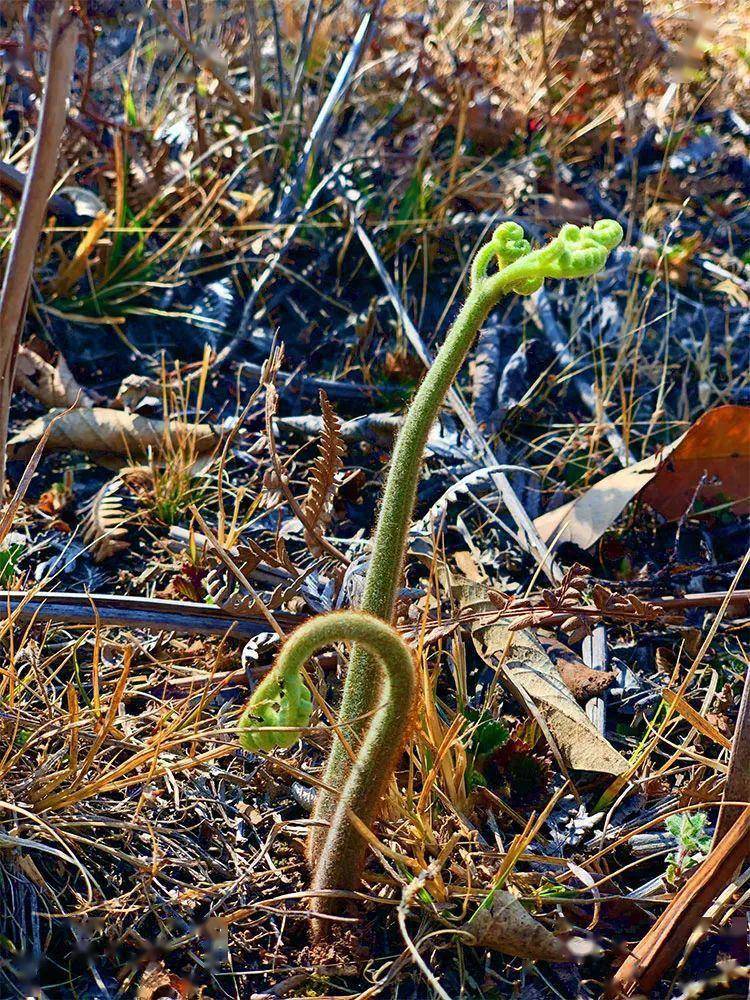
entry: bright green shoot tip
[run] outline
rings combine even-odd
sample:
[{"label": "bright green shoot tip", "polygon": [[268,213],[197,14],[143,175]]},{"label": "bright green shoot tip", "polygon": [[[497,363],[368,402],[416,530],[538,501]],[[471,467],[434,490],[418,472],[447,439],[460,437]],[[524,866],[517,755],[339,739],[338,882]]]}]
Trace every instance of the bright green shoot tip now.
[{"label": "bright green shoot tip", "polygon": [[[605,265],[609,252],[619,244],[623,237],[622,227],[615,220],[601,220],[592,227],[580,227],[570,224],[563,226],[558,236],[547,244],[535,250],[525,238],[521,226],[513,222],[505,222],[495,231],[491,240],[478,251],[471,269],[471,290],[478,290],[482,283],[494,278],[502,280],[505,290],[529,295],[540,287],[545,278],[581,278],[594,275]],[[493,260],[498,270],[491,276],[488,275],[488,269]]]},{"label": "bright green shoot tip", "polygon": [[283,672],[273,670],[257,688],[247,705],[239,722],[240,742],[244,750],[268,752],[276,748],[290,748],[300,737],[300,729],[308,725],[312,709],[311,694],[300,674],[299,669]]}]

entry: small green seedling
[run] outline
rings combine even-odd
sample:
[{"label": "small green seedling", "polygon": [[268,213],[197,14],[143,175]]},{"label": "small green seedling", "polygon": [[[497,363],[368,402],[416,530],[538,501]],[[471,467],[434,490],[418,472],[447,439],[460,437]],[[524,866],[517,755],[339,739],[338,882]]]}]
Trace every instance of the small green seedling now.
[{"label": "small green seedling", "polygon": [[711,834],[706,831],[707,815],[701,812],[675,814],[667,818],[665,824],[667,831],[677,839],[677,850],[667,855],[667,865],[666,878],[669,883],[676,884],[686,872],[700,863],[708,854],[711,844]]},{"label": "small green seedling", "polygon": [[[574,279],[594,275],[605,265],[609,252],[620,243],[623,233],[617,221],[603,220],[591,227],[563,226],[557,238],[533,251],[519,224],[504,222],[475,256],[471,269],[469,294],[434,361],[411,402],[395,444],[373,542],[362,602],[362,615],[338,612],[307,623],[317,639],[312,644],[295,632],[283,649],[272,675],[258,689],[242,719],[243,742],[251,748],[267,738],[259,733],[264,711],[283,737],[283,698],[292,688],[281,685],[294,661],[297,672],[318,646],[345,639],[355,641],[346,676],[339,721],[318,796],[307,850],[315,889],[351,889],[359,883],[366,844],[350,814],[370,826],[402,749],[413,702],[413,669],[408,651],[389,624],[393,618],[396,595],[401,584],[406,545],[426,443],[431,428],[479,330],[492,308],[508,293],[527,295],[539,290],[545,278]],[[333,904],[329,896],[314,899],[316,909],[330,911]],[[394,673],[405,676],[407,655],[412,681],[395,683]],[[258,704],[265,697],[267,708]]]},{"label": "small green seedling", "polygon": [[0,584],[7,586],[13,581],[18,571],[20,563],[26,549],[26,540],[23,535],[16,532],[11,532],[0,545]]}]

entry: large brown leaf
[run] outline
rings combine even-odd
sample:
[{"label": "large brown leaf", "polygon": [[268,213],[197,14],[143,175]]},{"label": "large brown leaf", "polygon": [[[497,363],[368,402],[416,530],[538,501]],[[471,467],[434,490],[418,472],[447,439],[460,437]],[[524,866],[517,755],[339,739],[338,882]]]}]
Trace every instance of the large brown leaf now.
[{"label": "large brown leaf", "polygon": [[[661,463],[658,470],[641,494],[642,499],[669,520],[679,519],[689,508],[700,485],[697,499],[703,508],[733,500],[732,510],[737,514],[750,512],[750,407],[727,405],[710,410],[702,416],[675,445]],[[701,483],[703,475],[707,480]]]},{"label": "large brown leaf", "polygon": [[569,541],[588,549],[609,529],[629,503],[638,496],[669,520],[679,519],[696,500],[695,510],[733,500],[732,509],[737,513],[750,512],[750,407],[726,405],[707,412],[683,435],[657,454],[616,472],[593,485],[586,493],[565,505],[536,519],[535,524],[543,540]]},{"label": "large brown leaf", "polygon": [[34,421],[8,441],[8,460],[27,459],[57,414],[58,418],[51,428],[45,447],[46,451],[79,450],[95,457],[102,456],[143,457],[151,447],[158,455],[163,450],[167,429],[173,440],[189,436],[195,452],[205,453],[215,448],[220,439],[219,431],[207,424],[189,425],[176,420],[167,422],[107,408],[95,407],[87,409],[77,408],[61,415],[54,411]]},{"label": "large brown leaf", "polygon": [[[617,776],[627,770],[628,762],[595,727],[562,679],[559,671],[538,640],[527,630],[513,631],[506,622],[498,620],[490,624],[482,624],[481,620],[471,625],[472,637],[478,652],[489,666],[497,667],[501,663],[505,675],[513,688],[534,707],[548,729],[555,746],[566,766],[575,769]],[[467,588],[467,598],[461,602],[463,607],[475,612],[489,611],[494,606],[482,597],[482,587]]]},{"label": "large brown leaf", "polygon": [[573,957],[566,944],[555,936],[527,912],[519,900],[506,891],[498,889],[493,892],[489,905],[480,908],[462,928],[472,935],[476,946],[495,950],[505,954],[526,958],[534,961],[567,962],[573,961]]}]

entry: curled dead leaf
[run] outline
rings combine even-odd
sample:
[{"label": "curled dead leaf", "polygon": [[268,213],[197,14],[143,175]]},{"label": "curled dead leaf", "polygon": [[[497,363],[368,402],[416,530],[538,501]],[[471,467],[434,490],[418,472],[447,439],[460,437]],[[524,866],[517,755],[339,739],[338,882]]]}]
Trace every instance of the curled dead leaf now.
[{"label": "curled dead leaf", "polygon": [[560,962],[572,962],[573,958],[565,942],[559,939],[528,913],[518,899],[508,892],[500,889],[494,891],[489,905],[481,907],[465,925],[461,928],[473,936],[476,946],[535,961]]},{"label": "curled dead leaf", "polygon": [[137,993],[136,1000],[186,1000],[190,998],[198,1000],[204,996],[204,991],[202,987],[195,987],[193,983],[171,972],[162,961],[154,961],[147,965],[142,974]]},{"label": "curled dead leaf", "polygon": [[90,408],[96,405],[96,401],[91,394],[81,387],[72,374],[64,357],[60,353],[53,363],[27,345],[19,347],[15,378],[15,383],[48,408],[67,408],[71,406]]},{"label": "curled dead leaf", "polygon": [[601,697],[616,681],[615,671],[593,669],[585,665],[578,655],[561,641],[549,636],[541,636],[540,641],[545,652],[554,662],[564,683],[578,703],[583,705],[591,698]]}]

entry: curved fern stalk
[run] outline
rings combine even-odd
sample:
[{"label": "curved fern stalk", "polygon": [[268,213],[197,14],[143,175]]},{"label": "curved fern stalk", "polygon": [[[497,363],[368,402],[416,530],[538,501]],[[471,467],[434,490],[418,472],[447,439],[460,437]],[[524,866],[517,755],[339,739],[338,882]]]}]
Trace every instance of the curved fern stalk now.
[{"label": "curved fern stalk", "polygon": [[[471,267],[470,293],[408,409],[394,449],[378,519],[362,602],[362,610],[386,621],[392,621],[396,594],[401,582],[406,543],[428,434],[476,335],[491,309],[508,293],[531,294],[541,286],[545,278],[581,278],[595,274],[604,266],[609,252],[620,243],[623,233],[618,222],[603,219],[591,227],[563,226],[558,236],[546,245],[533,251],[520,226],[510,221],[499,226],[488,243],[479,249]],[[352,651],[340,712],[340,723],[346,740],[356,746],[362,731],[362,721],[367,719],[381,697],[381,679],[376,658],[361,644]],[[326,789],[341,788],[352,766],[342,742],[335,736],[314,811],[318,824],[312,828],[308,848],[311,863],[321,853],[326,836],[325,825],[337,812],[336,794]]]},{"label": "curved fern stalk", "polygon": [[[240,719],[240,745],[252,751],[291,746],[299,736],[299,728],[308,725],[311,712],[311,698],[300,671],[316,650],[340,641],[354,642],[369,653],[385,680],[380,703],[374,705],[362,743],[341,791],[332,793],[335,803],[315,858],[311,859],[312,877],[312,906],[316,914],[332,914],[340,901],[334,893],[358,888],[365,857],[365,842],[348,818],[352,812],[369,828],[374,823],[382,799],[402,751],[412,717],[417,674],[410,649],[392,626],[361,611],[335,611],[304,622],[286,641],[271,672],[258,687]],[[316,915],[313,921],[313,935],[322,937],[328,922]]]}]

